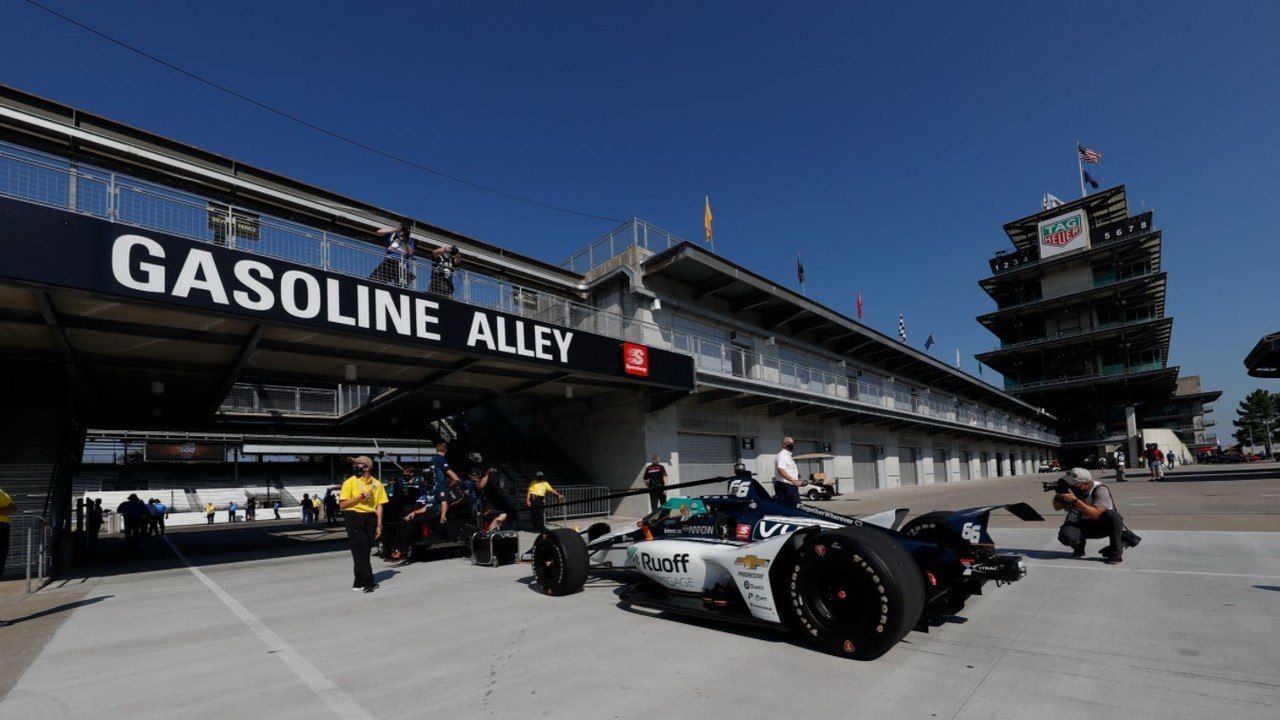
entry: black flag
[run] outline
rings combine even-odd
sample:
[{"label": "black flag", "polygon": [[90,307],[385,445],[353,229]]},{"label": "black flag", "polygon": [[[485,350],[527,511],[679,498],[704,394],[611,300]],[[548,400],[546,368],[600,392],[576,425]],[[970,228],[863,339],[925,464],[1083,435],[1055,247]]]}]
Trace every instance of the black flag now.
[{"label": "black flag", "polygon": [[805,281],[805,270],[799,253],[797,253],[797,262],[796,267],[797,277],[800,284],[803,285]]}]

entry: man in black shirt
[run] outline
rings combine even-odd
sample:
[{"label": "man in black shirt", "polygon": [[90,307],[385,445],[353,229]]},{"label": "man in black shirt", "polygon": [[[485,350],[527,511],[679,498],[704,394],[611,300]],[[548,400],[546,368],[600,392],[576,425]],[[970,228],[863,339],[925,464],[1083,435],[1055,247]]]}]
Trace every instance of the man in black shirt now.
[{"label": "man in black shirt", "polygon": [[649,491],[649,495],[651,503],[651,512],[656,511],[666,500],[665,488],[667,472],[659,460],[659,456],[655,454],[652,458],[652,462],[643,471],[644,482]]}]

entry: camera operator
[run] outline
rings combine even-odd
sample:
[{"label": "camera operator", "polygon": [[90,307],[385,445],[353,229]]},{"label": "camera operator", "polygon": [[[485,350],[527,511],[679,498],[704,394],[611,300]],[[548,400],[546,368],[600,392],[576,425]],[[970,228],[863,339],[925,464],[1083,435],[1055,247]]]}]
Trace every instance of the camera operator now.
[{"label": "camera operator", "polygon": [[1117,564],[1123,562],[1123,548],[1137,546],[1140,540],[1138,536],[1125,528],[1122,517],[1115,508],[1111,492],[1105,484],[1093,480],[1089,471],[1083,468],[1072,468],[1058,482],[1058,491],[1053,500],[1054,510],[1066,510],[1066,519],[1060,528],[1058,538],[1061,543],[1072,548],[1074,557],[1084,557],[1086,539],[1110,538],[1110,544],[1101,551],[1107,564]]}]

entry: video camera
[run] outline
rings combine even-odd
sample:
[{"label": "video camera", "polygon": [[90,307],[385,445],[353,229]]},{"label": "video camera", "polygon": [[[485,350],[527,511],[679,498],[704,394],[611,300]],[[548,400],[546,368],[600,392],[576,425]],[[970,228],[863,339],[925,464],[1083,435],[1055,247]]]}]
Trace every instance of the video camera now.
[{"label": "video camera", "polygon": [[1072,487],[1065,478],[1060,478],[1054,482],[1041,482],[1043,492],[1053,492],[1057,494],[1064,494],[1072,491]]}]

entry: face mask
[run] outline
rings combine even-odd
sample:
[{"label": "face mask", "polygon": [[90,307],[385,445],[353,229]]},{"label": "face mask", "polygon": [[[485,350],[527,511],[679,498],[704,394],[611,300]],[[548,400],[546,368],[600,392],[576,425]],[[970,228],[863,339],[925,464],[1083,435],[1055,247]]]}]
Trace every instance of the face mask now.
[{"label": "face mask", "polygon": [[793,444],[791,443],[787,443],[783,446],[786,450],[790,451],[793,447]]}]

